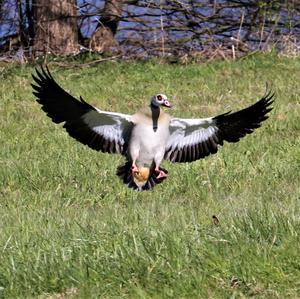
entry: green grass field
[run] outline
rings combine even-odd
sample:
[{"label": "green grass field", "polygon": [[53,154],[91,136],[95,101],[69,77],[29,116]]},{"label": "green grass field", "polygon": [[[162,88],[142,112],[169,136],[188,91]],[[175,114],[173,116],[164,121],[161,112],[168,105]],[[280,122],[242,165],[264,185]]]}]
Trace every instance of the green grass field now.
[{"label": "green grass field", "polygon": [[[104,110],[132,113],[148,102],[151,95],[160,92],[166,93],[174,105],[171,115],[183,117],[206,117],[242,108],[254,102],[264,95],[266,82],[276,93],[274,109],[262,127],[236,144],[226,143],[217,154],[191,164],[163,164],[169,171],[171,177],[151,191],[140,193],[125,187],[115,175],[116,167],[123,162],[122,157],[95,152],[69,137],[62,127],[51,122],[35,101],[30,88],[32,66],[0,65],[0,145],[0,298],[236,298],[300,298],[300,63],[300,59],[279,58],[274,55],[259,55],[233,62],[213,62],[209,64],[170,65],[159,62],[140,62],[104,63],[96,67],[67,69],[49,65],[52,73],[59,83],[76,97],[82,96],[88,102]],[[220,225],[216,226],[211,219],[214,214],[219,218]]]}]

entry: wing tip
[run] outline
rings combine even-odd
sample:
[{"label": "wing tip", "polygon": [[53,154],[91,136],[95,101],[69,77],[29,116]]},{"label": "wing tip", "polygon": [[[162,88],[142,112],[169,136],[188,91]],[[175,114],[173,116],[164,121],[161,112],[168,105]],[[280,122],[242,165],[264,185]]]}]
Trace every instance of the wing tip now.
[{"label": "wing tip", "polygon": [[33,72],[32,77],[37,83],[40,80],[44,81],[46,80],[50,80],[54,81],[54,79],[47,65],[43,66],[44,65],[39,65],[41,66],[35,67],[35,75]]},{"label": "wing tip", "polygon": [[[268,90],[267,89],[264,95],[261,99],[260,101],[263,101],[265,105],[264,105],[266,108],[270,106],[270,105],[274,103],[275,99],[275,95],[276,95],[275,91],[274,91],[271,89]],[[273,109],[272,107],[271,109]]]}]

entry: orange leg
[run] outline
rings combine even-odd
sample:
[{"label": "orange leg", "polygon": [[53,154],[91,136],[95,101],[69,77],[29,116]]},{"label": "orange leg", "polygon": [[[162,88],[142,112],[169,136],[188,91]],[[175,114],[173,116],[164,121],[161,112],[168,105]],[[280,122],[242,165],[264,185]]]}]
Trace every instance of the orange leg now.
[{"label": "orange leg", "polygon": [[157,174],[158,172],[158,176],[156,177],[157,179],[164,178],[168,176],[167,173],[165,173],[162,169],[161,170],[159,166],[156,166],[155,171]]},{"label": "orange leg", "polygon": [[133,162],[131,168],[132,172],[135,173],[139,172],[138,168],[135,163],[136,162]]}]

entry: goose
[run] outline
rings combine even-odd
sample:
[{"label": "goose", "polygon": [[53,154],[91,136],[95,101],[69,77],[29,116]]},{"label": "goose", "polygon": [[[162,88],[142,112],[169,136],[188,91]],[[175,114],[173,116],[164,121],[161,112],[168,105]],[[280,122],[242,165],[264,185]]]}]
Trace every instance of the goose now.
[{"label": "goose", "polygon": [[260,127],[262,122],[268,118],[268,114],[273,108],[269,106],[273,103],[274,92],[268,91],[263,97],[255,103],[237,112],[228,112],[208,118],[194,118],[188,119],[172,117],[161,108],[171,108],[171,104],[166,95],[161,93],[151,97],[150,104],[132,115],[114,112],[103,111],[89,104],[80,95],[80,100],[73,97],[61,87],[57,83],[47,68],[36,69],[36,74],[32,74],[34,82],[32,86],[34,95],[41,108],[51,119],[56,124],[63,123],[63,127],[71,137],[94,150],[106,153],[123,155],[126,159],[125,164],[118,167],[116,174],[128,187],[140,191],[148,190],[161,183],[168,177],[168,171],[160,166],[163,160],[175,163],[192,162],[218,152],[218,147],[223,145],[224,141],[231,142],[237,142],[244,136],[253,132],[256,128]]}]

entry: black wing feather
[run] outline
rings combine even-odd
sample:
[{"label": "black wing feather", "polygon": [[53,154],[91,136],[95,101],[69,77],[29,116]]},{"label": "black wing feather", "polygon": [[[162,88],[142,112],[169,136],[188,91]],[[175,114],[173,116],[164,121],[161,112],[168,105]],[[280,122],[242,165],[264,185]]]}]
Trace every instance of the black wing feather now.
[{"label": "black wing feather", "polygon": [[[31,84],[33,88],[33,93],[37,98],[37,102],[42,105],[41,109],[51,118],[54,123],[60,123],[64,122],[64,127],[71,137],[95,150],[105,152],[123,154],[125,153],[127,146],[128,130],[130,133],[130,123],[124,120],[124,128],[122,128],[122,136],[118,138],[110,137],[104,133],[102,134],[94,130],[89,123],[85,122],[83,118],[84,115],[93,111],[98,112],[95,108],[84,101],[81,96],[79,101],[59,86],[53,78],[48,68],[44,69],[42,66],[40,71],[36,68],[36,75],[31,75],[37,85]],[[101,125],[102,117],[100,113],[96,115],[99,119],[99,125]],[[106,113],[106,117],[110,117],[109,113]]]},{"label": "black wing feather", "polygon": [[42,110],[46,112],[53,122],[57,123],[66,122],[80,118],[84,114],[91,110],[95,110],[93,106],[92,106],[87,103],[81,98],[81,101],[79,101],[64,90],[57,84],[50,73],[48,68],[46,66],[46,70],[41,66],[41,72],[36,69],[37,76],[33,75],[32,76],[35,81],[38,85],[31,84],[34,90],[33,94],[38,98],[36,101],[42,105]]},{"label": "black wing feather", "polygon": [[[170,144],[165,153],[165,159],[171,162],[191,162],[205,157],[218,151],[218,145],[223,145],[224,141],[231,142],[237,142],[247,134],[251,134],[256,128],[260,127],[262,122],[268,118],[267,114],[273,109],[270,106],[273,102],[274,93],[268,91],[263,98],[251,106],[237,112],[232,113],[231,111],[212,118],[215,132],[205,139],[199,139],[198,142],[188,142],[182,147],[179,140],[177,145]],[[205,130],[201,125],[198,129]],[[197,127],[194,131],[197,132]]]},{"label": "black wing feather", "polygon": [[237,142],[243,137],[247,134],[251,134],[256,128],[260,127],[262,122],[268,118],[267,113],[273,109],[269,107],[273,102],[274,93],[269,92],[260,100],[256,103],[251,106],[237,112],[233,113],[227,113],[214,117],[214,119],[219,130],[216,134],[219,140],[230,142]]}]

